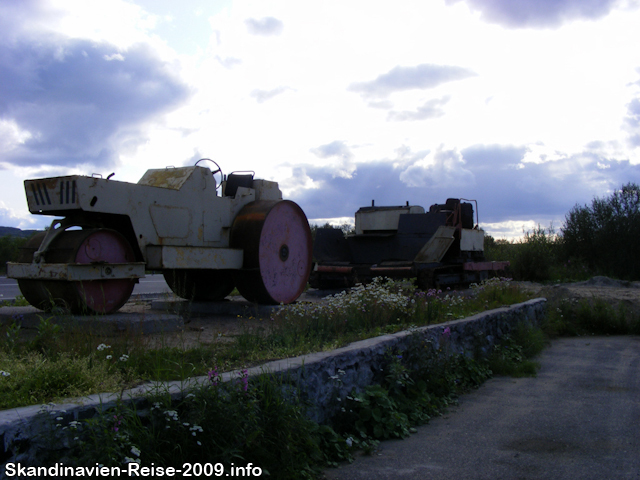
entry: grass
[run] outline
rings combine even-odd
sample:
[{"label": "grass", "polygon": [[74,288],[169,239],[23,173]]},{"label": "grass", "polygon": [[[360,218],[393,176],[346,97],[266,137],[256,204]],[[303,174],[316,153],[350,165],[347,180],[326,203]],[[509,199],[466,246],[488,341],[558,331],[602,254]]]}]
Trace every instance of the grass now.
[{"label": "grass", "polygon": [[[46,316],[42,316],[35,337],[28,340],[22,338],[19,317],[0,331],[0,369],[8,374],[0,379],[0,408],[9,408],[33,404],[43,404],[71,396],[82,396],[111,390],[118,391],[148,380],[179,380],[206,374],[215,364],[222,372],[255,365],[274,359],[291,357],[313,352],[332,349],[354,341],[418,326],[440,323],[499,306],[523,301],[530,298],[506,279],[494,279],[473,287],[471,295],[462,296],[456,292],[420,291],[410,284],[378,279],[372,283],[332,297],[322,303],[302,303],[284,307],[264,323],[265,327],[256,331],[246,330],[232,341],[205,343],[195,346],[171,346],[167,337],[152,343],[141,334],[125,335],[108,339],[71,328],[64,329],[52,323]],[[60,375],[65,381],[51,381]]]},{"label": "grass", "polygon": [[622,302],[616,307],[599,298],[578,300],[574,299],[562,299],[554,305],[550,305],[546,323],[543,327],[546,333],[551,336],[611,335],[640,334],[640,314],[627,309]]},{"label": "grass", "polygon": [[[248,468],[255,477],[263,473],[279,479],[320,478],[325,467],[352,460],[357,449],[371,453],[382,439],[404,438],[416,432],[415,427],[446,411],[449,405],[455,404],[458,395],[478,386],[492,375],[488,362],[453,353],[448,347],[449,332],[445,328],[436,350],[418,334],[410,335],[410,345],[403,351],[387,350],[377,383],[335,398],[337,413],[324,425],[315,424],[305,415],[308,405],[301,401],[297,391],[286,382],[270,375],[248,378],[246,369],[235,379],[222,383],[218,369],[209,370],[209,382],[184,393],[181,398],[172,397],[160,388],[140,404],[120,404],[96,417],[83,421],[65,419],[65,413],[44,405],[42,410],[43,420],[49,424],[46,434],[52,445],[65,444],[65,450],[56,449],[42,463],[62,463],[67,466],[99,464],[109,466],[134,465],[165,469],[191,463],[209,468],[209,476],[248,476]],[[496,352],[517,347],[523,355],[538,351],[541,345],[538,330],[518,326],[508,344],[495,347]],[[341,372],[331,379],[338,390]],[[105,344],[98,352],[110,351]]]},{"label": "grass", "polygon": [[[45,434],[54,447],[49,458],[41,458],[43,464],[84,465],[178,467],[189,462],[209,468],[209,475],[244,476],[263,474],[281,479],[320,478],[325,467],[352,460],[355,450],[374,451],[380,440],[405,437],[456,402],[457,396],[478,386],[492,375],[534,375],[539,365],[532,359],[545,347],[548,336],[541,330],[521,323],[495,347],[487,360],[454,354],[448,343],[450,332],[444,327],[436,349],[419,335],[410,335],[411,343],[405,351],[388,351],[377,383],[335,399],[336,414],[324,425],[316,424],[305,415],[309,407],[292,386],[268,374],[249,379],[245,369],[237,378],[223,384],[219,374],[244,362],[257,362],[278,355],[288,356],[332,347],[357,339],[416,326],[439,323],[503,305],[520,302],[529,298],[509,281],[497,279],[475,287],[465,296],[452,292],[419,292],[410,285],[380,280],[346,294],[337,295],[322,304],[294,305],[280,310],[261,331],[245,332],[230,343],[217,342],[192,348],[179,348],[161,344],[152,349],[142,337],[127,337],[108,344],[95,337],[71,334],[43,319],[34,339],[20,342],[18,323],[6,329],[0,362],[3,370],[12,374],[0,377],[0,399],[28,399],[32,403],[44,403],[48,396],[98,388],[89,382],[113,381],[120,386],[148,376],[175,378],[208,373],[210,382],[173,397],[160,387],[138,403],[122,403],[89,420],[75,421],[50,406],[42,406],[43,419],[50,424]],[[561,317],[591,318],[580,323],[588,326],[599,325],[611,311],[599,306],[597,320],[586,316],[585,308],[574,305],[561,311]],[[549,332],[558,331],[559,319],[552,315],[544,328]],[[332,380],[338,388],[341,370]]]},{"label": "grass", "polygon": [[540,366],[534,359],[537,355],[541,353],[548,343],[548,338],[544,332],[539,328],[524,323],[520,323],[513,331],[510,335],[503,337],[499,343],[495,346],[488,359],[488,366],[492,372],[496,375],[519,377],[535,376]]}]

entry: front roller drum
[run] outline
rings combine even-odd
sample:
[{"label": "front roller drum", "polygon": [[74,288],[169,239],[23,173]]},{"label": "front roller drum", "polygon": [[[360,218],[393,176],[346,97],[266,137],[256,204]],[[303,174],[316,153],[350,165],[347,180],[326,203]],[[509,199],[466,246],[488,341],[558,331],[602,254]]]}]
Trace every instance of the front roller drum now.
[{"label": "front roller drum", "polygon": [[[81,281],[47,280],[19,279],[18,284],[25,299],[35,307],[48,311],[59,308],[80,314],[106,314],[115,312],[126,303],[132,293],[136,279],[112,279]],[[52,241],[45,255],[45,263],[91,264],[126,263],[134,262],[135,258],[132,248],[123,236],[116,231],[107,229],[69,230],[62,233]],[[22,251],[20,261],[31,262],[34,254],[44,237],[43,234],[30,241]]]},{"label": "front roller drum", "polygon": [[296,300],[302,293],[307,285],[312,265],[312,238],[307,218],[301,208],[293,202],[286,200],[280,201],[255,201],[244,206],[235,219],[231,229],[230,244],[231,248],[243,249],[244,255],[243,269],[234,272],[237,289],[249,301],[265,304],[287,304]]}]

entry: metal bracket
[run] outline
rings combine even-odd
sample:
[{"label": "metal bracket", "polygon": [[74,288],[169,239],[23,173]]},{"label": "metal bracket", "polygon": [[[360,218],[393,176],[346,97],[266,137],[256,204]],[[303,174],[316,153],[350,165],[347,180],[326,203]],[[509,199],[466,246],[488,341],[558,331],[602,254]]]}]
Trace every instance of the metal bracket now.
[{"label": "metal bracket", "polygon": [[46,233],[45,237],[35,253],[33,259],[34,263],[40,263],[44,260],[44,256],[53,240],[68,228],[77,224],[70,223],[66,217],[62,219],[54,219]]}]

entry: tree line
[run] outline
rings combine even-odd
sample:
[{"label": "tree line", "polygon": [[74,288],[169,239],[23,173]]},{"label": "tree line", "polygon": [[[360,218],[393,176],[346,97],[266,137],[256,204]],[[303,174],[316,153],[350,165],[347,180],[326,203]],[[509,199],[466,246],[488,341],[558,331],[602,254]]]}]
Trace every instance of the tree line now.
[{"label": "tree line", "polygon": [[489,260],[511,260],[511,273],[516,279],[536,281],[563,280],[579,280],[589,278],[594,275],[603,275],[625,280],[640,280],[640,257],[637,245],[640,238],[640,186],[634,183],[627,183],[607,197],[594,198],[590,205],[576,205],[566,214],[564,223],[558,233],[552,226],[544,228],[539,225],[532,231],[526,232],[523,239],[513,242],[498,240],[488,237],[485,242],[485,254]]}]

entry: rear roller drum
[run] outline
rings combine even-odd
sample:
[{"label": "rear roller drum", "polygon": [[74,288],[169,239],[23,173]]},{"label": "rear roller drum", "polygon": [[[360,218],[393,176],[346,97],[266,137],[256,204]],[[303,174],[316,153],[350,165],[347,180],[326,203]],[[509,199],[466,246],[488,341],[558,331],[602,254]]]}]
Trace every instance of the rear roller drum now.
[{"label": "rear roller drum", "polygon": [[[75,313],[86,314],[104,314],[116,312],[129,299],[135,284],[135,279],[106,279],[104,280],[76,281],[19,280],[19,286],[27,301],[38,308],[45,310],[51,310],[58,306]],[[63,232],[53,240],[46,253],[44,261],[48,263],[74,263],[81,264],[98,263],[102,264],[117,263],[130,263],[136,261],[132,248],[123,236],[114,230],[102,229],[92,229],[90,230],[76,230]],[[34,250],[30,254],[30,258],[24,258],[23,261],[32,262]],[[30,249],[24,249],[24,256],[29,255]]]},{"label": "rear roller drum", "polygon": [[233,291],[235,285],[231,271],[227,270],[206,270],[184,269],[173,269],[163,271],[164,279],[173,292],[180,297],[188,300],[199,301],[218,301],[223,299]]},{"label": "rear roller drum", "polygon": [[249,301],[266,304],[287,304],[296,300],[305,289],[312,266],[312,239],[307,219],[301,208],[292,201],[256,201],[244,206],[235,219],[231,231],[230,244],[232,248],[242,249],[244,253],[243,270],[234,271],[237,289]]}]

